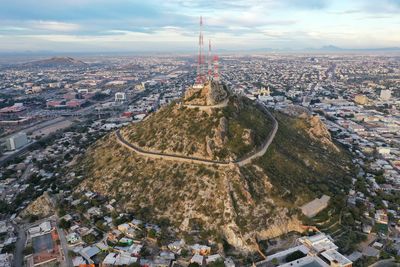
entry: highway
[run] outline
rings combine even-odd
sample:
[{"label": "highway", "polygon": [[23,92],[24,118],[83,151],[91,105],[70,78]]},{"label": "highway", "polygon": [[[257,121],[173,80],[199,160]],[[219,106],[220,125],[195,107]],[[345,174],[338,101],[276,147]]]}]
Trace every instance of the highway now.
[{"label": "highway", "polygon": [[278,128],[278,122],[268,110],[261,104],[259,104],[271,119],[273,123],[273,128],[265,142],[263,146],[257,151],[240,159],[233,161],[225,162],[227,161],[218,161],[205,159],[194,157],[179,155],[170,154],[155,152],[146,151],[128,142],[121,134],[119,128],[115,133],[117,140],[121,145],[138,154],[144,156],[156,159],[162,159],[192,163],[197,163],[202,164],[223,166],[227,166],[231,164],[236,164],[239,166],[243,166],[247,164],[251,163],[252,160],[265,154],[276,135]]}]

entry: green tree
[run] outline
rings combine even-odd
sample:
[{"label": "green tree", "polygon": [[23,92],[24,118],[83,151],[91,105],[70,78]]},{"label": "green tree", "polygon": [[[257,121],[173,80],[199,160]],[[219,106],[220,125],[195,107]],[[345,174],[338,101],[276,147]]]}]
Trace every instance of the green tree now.
[{"label": "green tree", "polygon": [[279,265],[279,263],[278,259],[274,258],[271,260],[271,263],[275,266]]},{"label": "green tree", "polygon": [[24,252],[23,250],[24,255],[31,255],[33,252],[33,247],[31,246],[27,246],[26,248],[25,246]]},{"label": "green tree", "polygon": [[63,229],[69,229],[71,225],[72,224],[68,221],[67,221],[63,218],[62,218],[59,223],[59,226]]},{"label": "green tree", "polygon": [[220,259],[216,261],[209,264],[207,265],[210,267],[224,267],[225,265],[223,260]]},{"label": "green tree", "polygon": [[150,238],[154,238],[152,239],[156,238],[157,233],[154,229],[150,229],[148,232],[148,237]]}]

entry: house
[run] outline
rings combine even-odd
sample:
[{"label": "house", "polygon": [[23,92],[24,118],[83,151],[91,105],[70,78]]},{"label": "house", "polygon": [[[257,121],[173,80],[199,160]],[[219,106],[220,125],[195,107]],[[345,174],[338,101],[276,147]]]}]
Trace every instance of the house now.
[{"label": "house", "polygon": [[79,227],[78,225],[74,225],[70,227],[70,231],[76,231],[80,228]]},{"label": "house", "polygon": [[169,249],[173,252],[179,254],[180,254],[182,249],[185,245],[185,243],[183,239],[182,240],[173,242],[173,243],[168,244],[168,249]]},{"label": "house", "polygon": [[4,254],[0,254],[0,266],[3,267],[10,267],[12,266],[13,256],[12,254],[6,253]]},{"label": "house", "polygon": [[63,219],[68,222],[73,220],[73,217],[69,214],[64,215],[61,219]]},{"label": "house", "polygon": [[191,246],[192,253],[195,254],[206,255],[210,254],[211,250],[211,248],[207,246],[198,244],[194,244],[196,245]]},{"label": "house", "polygon": [[117,229],[122,232],[126,232],[130,227],[129,224],[125,223],[123,224],[121,224],[117,226]]},{"label": "house", "polygon": [[96,255],[101,252],[99,248],[95,246],[90,246],[85,248],[84,248],[78,252],[81,254],[82,258],[83,257],[90,263],[93,261],[90,259]]},{"label": "house", "polygon": [[108,232],[108,240],[115,243],[118,242],[118,241],[122,235],[122,232],[116,229],[111,230],[113,231]]},{"label": "house", "polygon": [[115,250],[121,253],[124,252],[128,253],[135,256],[139,256],[141,251],[143,247],[143,245],[137,244],[133,244],[128,247],[124,247],[118,246],[114,247]]},{"label": "house", "polygon": [[369,234],[370,234],[372,230],[372,226],[367,224],[363,224],[362,229],[363,232]]},{"label": "house", "polygon": [[221,260],[221,261],[223,260],[221,256],[218,254],[213,254],[215,255],[211,255],[206,258],[206,263],[207,265],[214,262]]},{"label": "house", "polygon": [[198,254],[194,254],[190,261],[192,263],[196,263],[200,265],[201,266],[203,266],[204,262],[204,256]]},{"label": "house", "polygon": [[374,257],[379,258],[380,252],[379,250],[370,246],[367,247],[366,247],[362,250],[362,254],[367,257]]},{"label": "house", "polygon": [[97,247],[102,251],[103,251],[103,252],[108,250],[109,248],[106,244],[102,242],[99,242],[94,245]]},{"label": "house", "polygon": [[226,267],[235,267],[235,264],[232,258],[226,258],[224,262],[225,266]]},{"label": "house", "polygon": [[106,267],[110,266],[125,266],[138,262],[138,258],[128,255],[130,254],[124,253],[119,253],[121,254],[113,253],[109,253],[103,261],[102,264],[102,266]]},{"label": "house", "polygon": [[69,234],[66,237],[68,243],[70,244],[74,244],[80,241],[80,237],[77,233],[73,232]]},{"label": "house", "polygon": [[171,263],[175,260],[175,256],[174,253],[170,252],[164,252],[166,251],[162,252],[161,251],[160,255],[155,258],[152,264],[152,266],[157,267],[167,267],[172,266]]},{"label": "house", "polygon": [[75,257],[72,260],[73,265],[74,267],[78,267],[84,265],[88,264],[87,263],[83,257],[79,256]]},{"label": "house", "polygon": [[87,214],[91,217],[100,216],[102,215],[102,212],[100,208],[96,207],[92,207],[87,210]]}]

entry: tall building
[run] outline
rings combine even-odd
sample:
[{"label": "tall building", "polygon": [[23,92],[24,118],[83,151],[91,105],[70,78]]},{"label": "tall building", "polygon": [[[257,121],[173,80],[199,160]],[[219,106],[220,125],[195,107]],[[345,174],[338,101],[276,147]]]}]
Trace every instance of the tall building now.
[{"label": "tall building", "polygon": [[381,100],[386,101],[390,99],[391,97],[391,90],[385,89],[387,90],[381,90],[380,97]]},{"label": "tall building", "polygon": [[6,142],[6,147],[7,145],[8,150],[15,150],[20,148],[24,146],[29,143],[26,133],[22,133],[22,132],[8,138]]}]

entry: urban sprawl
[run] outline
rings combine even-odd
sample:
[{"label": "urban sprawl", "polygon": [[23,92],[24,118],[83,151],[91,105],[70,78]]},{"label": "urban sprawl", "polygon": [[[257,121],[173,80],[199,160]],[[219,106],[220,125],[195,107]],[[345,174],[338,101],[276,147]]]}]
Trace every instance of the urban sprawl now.
[{"label": "urban sprawl", "polygon": [[[85,177],[70,168],[89,146],[107,133],[132,122],[139,121],[162,106],[180,98],[188,87],[194,84],[196,63],[191,56],[96,57],[79,58],[83,63],[59,67],[39,67],[34,64],[0,64],[0,267],[17,266],[79,266],[83,264],[100,264],[104,266],[236,266],[276,266],[364,266],[374,262],[395,260],[400,256],[400,111],[400,57],[391,55],[305,55],[261,54],[248,56],[221,55],[220,60],[220,80],[234,92],[264,104],[268,108],[287,112],[296,109],[319,115],[336,141],[344,146],[353,156],[353,162],[358,174],[348,189],[347,206],[350,211],[332,219],[331,225],[325,229],[318,229],[314,235],[290,235],[267,240],[266,259],[258,258],[236,261],[242,255],[230,255],[211,241],[176,237],[168,225],[156,224],[145,214],[124,213],[117,201],[89,191],[77,193],[74,189]],[[323,196],[301,207],[304,215],[313,218],[328,205],[330,197]],[[347,234],[353,243],[345,248],[341,241]],[[339,226],[346,220],[346,227]]]}]

